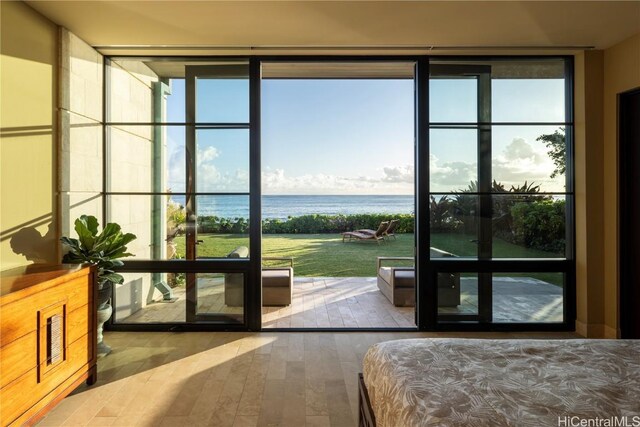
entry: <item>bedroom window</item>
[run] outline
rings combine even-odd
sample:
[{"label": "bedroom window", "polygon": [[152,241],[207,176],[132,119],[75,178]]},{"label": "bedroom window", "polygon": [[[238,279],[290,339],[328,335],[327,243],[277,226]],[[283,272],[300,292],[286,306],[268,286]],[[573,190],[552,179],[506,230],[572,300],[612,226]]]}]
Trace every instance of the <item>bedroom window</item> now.
[{"label": "bedroom window", "polygon": [[573,321],[573,302],[569,300],[573,268],[573,196],[571,158],[572,124],[571,103],[571,64],[564,58],[441,59],[432,58],[429,67],[428,183],[429,229],[429,254],[426,271],[427,280],[421,280],[422,294],[439,296],[426,301],[422,309],[431,312],[430,324],[442,325],[462,322],[475,323],[543,323],[563,327]]}]

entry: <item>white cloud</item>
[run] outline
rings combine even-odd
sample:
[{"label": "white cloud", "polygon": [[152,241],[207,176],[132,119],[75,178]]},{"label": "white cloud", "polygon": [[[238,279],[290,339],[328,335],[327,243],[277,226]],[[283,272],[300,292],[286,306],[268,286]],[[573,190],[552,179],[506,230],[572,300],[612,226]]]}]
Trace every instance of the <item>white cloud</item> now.
[{"label": "white cloud", "polygon": [[[249,190],[249,180],[248,171],[239,169],[232,171],[225,171],[218,167],[222,159],[220,159],[220,151],[214,147],[206,147],[197,151],[197,191],[202,192],[244,192]],[[169,157],[168,166],[168,185],[171,191],[176,192],[180,192],[185,191],[185,155],[184,146],[178,146],[172,152]]]},{"label": "white cloud", "polygon": [[[284,169],[276,169],[264,168],[262,175],[263,194],[413,194],[415,174],[413,165],[387,166],[382,167],[374,176],[361,175],[357,176],[322,174],[306,174],[294,176],[287,175]],[[544,146],[540,144],[532,145],[522,138],[515,138],[500,153],[493,152],[492,167],[493,178],[508,187],[512,185],[520,185],[526,180],[541,185],[542,191],[564,191],[564,183],[562,178],[551,179],[550,175],[554,168],[553,161],[548,155]],[[198,191],[248,191],[249,176],[247,170],[224,171],[220,166],[220,153],[214,146],[198,151]],[[441,161],[437,156],[430,154],[431,191],[456,191],[466,188],[470,182],[477,179],[477,162]],[[177,147],[170,155],[168,178],[172,190],[178,192],[180,188],[184,188],[184,147]],[[349,167],[345,165],[345,171],[349,171]]]},{"label": "white cloud", "polygon": [[343,176],[324,174],[307,174],[295,176],[288,176],[282,168],[273,170],[266,168],[262,174],[262,185],[264,194],[413,194],[413,166],[403,166],[401,167],[386,167],[381,170],[381,175],[377,177],[367,176]]},{"label": "white cloud", "polygon": [[385,167],[384,166],[383,171],[385,176],[382,180],[387,182],[402,183],[414,183],[414,167],[411,165],[405,165],[407,166]]},{"label": "white cloud", "polygon": [[430,153],[430,159],[431,191],[455,191],[466,187],[470,182],[477,179],[477,167],[476,163],[458,162],[445,162],[441,164],[438,158],[434,155]]},{"label": "white cloud", "polygon": [[[564,183],[562,178],[551,179],[550,175],[554,169],[554,163],[543,146],[535,147],[522,138],[514,138],[510,144],[500,153],[493,153],[492,164],[492,171],[493,179],[505,185],[507,189],[512,185],[518,185],[523,184],[525,180],[529,183],[534,182],[540,186],[543,191],[564,191]],[[477,180],[477,164],[468,162],[441,162],[433,153],[430,157],[431,191],[456,191],[466,188],[471,181]]]}]

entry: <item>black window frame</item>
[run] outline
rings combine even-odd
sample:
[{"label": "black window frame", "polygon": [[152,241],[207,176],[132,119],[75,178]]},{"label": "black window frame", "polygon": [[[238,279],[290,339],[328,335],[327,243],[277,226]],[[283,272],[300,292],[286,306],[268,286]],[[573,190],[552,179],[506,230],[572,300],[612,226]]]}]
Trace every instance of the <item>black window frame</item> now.
[{"label": "black window frame", "polygon": [[[243,272],[248,280],[245,295],[245,323],[241,325],[205,323],[114,323],[113,317],[108,324],[109,329],[127,331],[261,331],[261,221],[260,108],[260,71],[262,62],[371,62],[390,61],[415,62],[415,178],[416,306],[416,328],[397,328],[406,331],[574,331],[576,318],[574,152],[574,57],[567,55],[495,55],[490,56],[420,55],[339,56],[335,55],[241,56],[163,56],[112,55],[104,57],[103,70],[103,222],[107,218],[109,194],[163,195],[168,193],[141,193],[109,192],[107,168],[109,145],[107,128],[112,125],[134,125],[195,126],[195,123],[154,123],[108,122],[110,94],[108,68],[111,60],[155,60],[200,62],[248,60],[250,71],[250,257],[253,261],[243,264],[243,260],[125,260],[119,272],[187,272],[196,273],[219,272]],[[430,189],[429,156],[429,74],[431,59],[436,60],[464,61],[471,59],[480,61],[554,59],[562,59],[565,64],[565,136],[567,155],[566,173],[567,181],[566,218],[566,259],[542,259],[432,260],[429,253],[430,243],[429,201]],[[559,272],[565,275],[563,318],[562,323],[498,323],[494,322],[438,321],[436,276],[440,272],[499,273],[522,272]],[[306,331],[376,331],[393,332],[395,328],[315,328]]]}]

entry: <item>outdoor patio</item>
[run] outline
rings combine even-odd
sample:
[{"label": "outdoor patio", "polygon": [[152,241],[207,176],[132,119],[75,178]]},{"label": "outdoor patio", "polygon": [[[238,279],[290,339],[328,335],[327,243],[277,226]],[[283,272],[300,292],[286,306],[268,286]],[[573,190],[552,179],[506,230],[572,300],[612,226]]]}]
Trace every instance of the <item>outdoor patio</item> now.
[{"label": "outdoor patio", "polygon": [[[377,288],[376,277],[299,277],[294,280],[293,300],[289,307],[263,307],[263,328],[390,328],[414,326],[414,307],[394,307]],[[562,322],[563,301],[562,288],[531,277],[499,277],[493,279],[493,317],[495,322]],[[150,304],[127,317],[115,319],[121,323],[185,322],[186,297],[184,288],[174,288],[174,294],[177,299],[173,303],[159,302]],[[242,307],[229,307],[224,304],[224,286],[222,277],[199,279],[198,311],[206,313],[220,313],[235,314],[242,313]],[[439,307],[440,314],[468,314],[477,313],[477,279],[469,277],[461,277],[461,304],[456,307]]]}]

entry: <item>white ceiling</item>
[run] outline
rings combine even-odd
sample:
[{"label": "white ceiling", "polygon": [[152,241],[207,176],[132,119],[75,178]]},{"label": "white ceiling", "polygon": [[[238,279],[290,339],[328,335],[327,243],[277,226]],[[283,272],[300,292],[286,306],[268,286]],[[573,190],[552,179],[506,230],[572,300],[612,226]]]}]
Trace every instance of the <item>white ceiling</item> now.
[{"label": "white ceiling", "polygon": [[[512,1],[207,1],[26,1],[29,5],[55,22],[67,28],[90,44],[101,47],[104,53],[154,52],[148,46],[165,46],[165,52],[198,55],[211,51],[237,53],[276,53],[300,51],[339,52],[378,49],[382,51],[425,51],[430,47],[532,47],[545,48],[593,46],[597,48],[606,48],[640,31],[640,1]],[[121,46],[136,47],[125,50]]]}]

